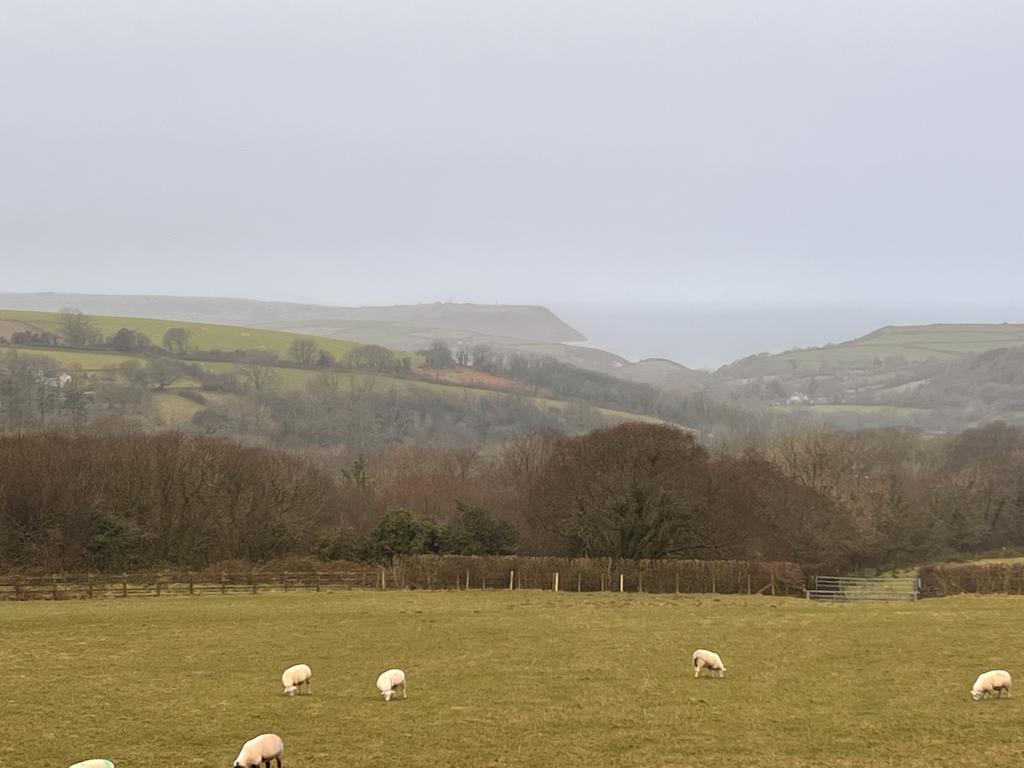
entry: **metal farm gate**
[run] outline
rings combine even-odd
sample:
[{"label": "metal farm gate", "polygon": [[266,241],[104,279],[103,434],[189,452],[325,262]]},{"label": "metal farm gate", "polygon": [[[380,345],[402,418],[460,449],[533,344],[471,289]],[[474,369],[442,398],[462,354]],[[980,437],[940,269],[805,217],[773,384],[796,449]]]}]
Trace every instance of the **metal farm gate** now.
[{"label": "metal farm gate", "polygon": [[814,577],[813,588],[806,590],[806,596],[810,599],[840,602],[884,602],[917,601],[920,590],[920,580],[915,577],[877,577],[873,578],[826,576]]}]

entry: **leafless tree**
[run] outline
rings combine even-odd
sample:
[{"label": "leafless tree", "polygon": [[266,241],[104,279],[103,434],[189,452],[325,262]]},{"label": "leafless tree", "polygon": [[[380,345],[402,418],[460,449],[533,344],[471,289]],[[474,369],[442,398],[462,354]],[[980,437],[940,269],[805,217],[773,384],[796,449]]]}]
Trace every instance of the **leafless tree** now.
[{"label": "leafless tree", "polygon": [[301,365],[305,365],[312,366],[318,362],[320,349],[317,343],[313,340],[308,338],[298,337],[291,342],[288,349],[288,357]]}]

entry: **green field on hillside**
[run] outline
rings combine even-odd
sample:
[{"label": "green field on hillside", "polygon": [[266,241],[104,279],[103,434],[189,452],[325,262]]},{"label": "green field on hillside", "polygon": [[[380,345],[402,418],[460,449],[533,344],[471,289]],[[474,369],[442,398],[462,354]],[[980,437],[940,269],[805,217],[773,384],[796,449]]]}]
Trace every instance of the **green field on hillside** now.
[{"label": "green field on hillside", "polygon": [[883,359],[900,355],[908,361],[922,361],[929,358],[955,357],[962,354],[983,352],[995,349],[1024,345],[1024,324],[936,324],[921,326],[888,326],[855,340],[827,347],[788,351],[774,358],[799,362],[870,363],[876,358]]},{"label": "green field on hillside", "polygon": [[[888,605],[827,605],[783,598],[498,592],[355,592],[276,594],[0,604],[4,753],[10,765],[64,766],[88,757],[109,757],[121,768],[221,768],[230,765],[244,740],[262,732],[278,732],[285,740],[284,766],[559,766],[901,766],[1016,766],[1024,756],[1019,734],[1024,721],[1024,704],[1019,698],[974,702],[967,692],[979,672],[999,667],[1024,676],[1024,651],[1014,639],[1024,632],[1024,600],[1012,597],[952,598]],[[719,650],[729,671],[725,679],[693,679],[688,655],[696,646]],[[384,703],[373,685],[378,673],[394,665],[408,670],[409,699]],[[314,672],[312,696],[284,697],[279,680],[285,666],[307,662]]]},{"label": "green field on hillside", "polygon": [[[190,345],[198,350],[259,350],[273,352],[284,358],[292,341],[297,338],[311,338],[322,348],[340,358],[357,345],[352,342],[332,338],[308,336],[281,331],[249,328],[238,326],[131,317],[90,315],[98,329],[109,336],[126,327],[146,334],[154,344],[160,344],[164,335],[169,328],[184,328],[191,332]],[[0,318],[30,323],[47,331],[58,332],[57,313],[0,309]]]},{"label": "green field on hillside", "polygon": [[[283,357],[295,335],[287,332],[140,318],[91,316],[99,329],[109,336],[124,326],[142,332],[158,344],[169,327],[184,327],[193,332],[190,343],[199,350],[219,349],[223,350],[256,349],[276,352]],[[477,399],[485,396],[524,397],[540,408],[569,408],[570,402],[549,398],[507,394],[484,388],[375,374],[339,372],[335,374],[345,388],[388,390],[394,388]],[[49,347],[15,347],[20,354],[48,357],[63,365],[78,364],[86,373],[97,373],[131,359],[146,365],[146,356],[102,350],[78,350]],[[320,370],[276,366],[275,386],[282,391],[302,391],[312,379],[321,374]],[[0,309],[0,319],[22,321],[53,332],[57,330],[57,313]],[[164,397],[158,405],[161,421],[169,425],[186,421],[199,409],[193,405]],[[595,406],[595,412],[614,421],[632,420],[660,423],[659,418]],[[321,337],[305,337],[311,339],[340,358],[357,344]],[[236,363],[203,361],[202,365],[208,370],[219,373],[234,373],[239,370]],[[194,386],[197,382],[182,380],[174,386]]]}]

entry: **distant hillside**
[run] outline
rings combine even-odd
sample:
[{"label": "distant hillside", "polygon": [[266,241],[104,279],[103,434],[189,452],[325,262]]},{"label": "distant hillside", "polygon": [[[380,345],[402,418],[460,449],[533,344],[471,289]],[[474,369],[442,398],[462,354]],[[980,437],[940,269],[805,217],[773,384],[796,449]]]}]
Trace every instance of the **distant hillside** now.
[{"label": "distant hillside", "polygon": [[692,369],[670,360],[662,358],[649,358],[635,363],[626,364],[614,372],[616,376],[627,380],[646,384],[667,390],[694,391],[699,389],[708,382],[709,376],[707,372]]},{"label": "distant hillside", "polygon": [[[290,344],[298,337],[314,337],[307,334],[296,334],[274,330],[204,322],[196,322],[146,317],[130,317],[87,313],[92,321],[103,334],[109,337],[125,326],[145,334],[158,345],[169,328],[178,327],[186,329],[190,335],[190,344],[197,349],[230,351],[237,350],[264,351],[284,357]],[[7,337],[21,325],[56,333],[59,329],[56,312],[9,309],[0,304],[0,338]],[[356,342],[331,338],[314,338],[318,345],[340,358],[357,346]]]},{"label": "distant hillside", "polygon": [[900,356],[908,361],[920,361],[937,358],[950,358],[966,354],[1024,345],[1024,324],[935,324],[919,326],[887,326],[852,341],[820,348],[789,351],[773,357],[780,360],[807,363],[833,362],[847,364],[868,363]]},{"label": "distant hillside", "polygon": [[[424,369],[421,356],[390,352],[390,362],[351,362],[348,354],[365,349],[352,341],[260,328],[123,316],[87,315],[102,337],[84,347],[70,347],[59,335],[58,313],[0,308],[0,429],[72,423],[109,416],[130,417],[150,428],[183,427],[248,437],[255,434],[288,442],[337,444],[353,438],[381,442],[441,439],[461,443],[531,430],[580,431],[628,420],[662,422],[661,417],[599,402],[597,396],[566,397],[542,385],[465,367]],[[187,330],[187,350],[160,348],[165,333],[173,328]],[[291,346],[299,339],[328,354],[301,362],[291,356]],[[19,343],[17,336],[25,333],[47,337]],[[323,436],[321,425],[334,421],[330,436]],[[126,346],[115,346],[115,335],[122,335]]]},{"label": "distant hillside", "polygon": [[935,324],[922,326],[888,326],[849,342],[817,348],[793,350],[774,355],[756,355],[738,361],[713,372],[710,389],[714,395],[750,406],[767,406],[798,419],[813,419],[846,427],[913,426],[931,430],[957,430],[995,419],[1024,424],[1024,377],[1017,373],[1024,362],[1024,324]]},{"label": "distant hillside", "polygon": [[613,374],[628,361],[615,354],[581,344],[585,337],[544,307],[527,305],[491,305],[440,303],[378,307],[349,307],[225,298],[40,293],[36,294],[0,293],[0,307],[53,312],[70,305],[90,314],[154,318],[274,329],[307,335],[332,338],[412,352],[427,346],[434,340],[442,340],[453,346],[485,344],[500,350],[515,350],[548,356],[581,368]]}]

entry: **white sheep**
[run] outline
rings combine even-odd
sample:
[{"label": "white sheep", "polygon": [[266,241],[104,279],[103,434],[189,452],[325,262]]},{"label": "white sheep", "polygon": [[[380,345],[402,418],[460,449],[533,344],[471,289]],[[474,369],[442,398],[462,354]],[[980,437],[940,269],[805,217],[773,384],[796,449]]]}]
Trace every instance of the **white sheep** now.
[{"label": "white sheep", "polygon": [[234,768],[258,768],[262,762],[266,768],[270,768],[272,760],[276,760],[277,768],[281,768],[281,757],[284,747],[283,741],[277,734],[262,734],[246,742],[243,746],[234,764]]},{"label": "white sheep", "polygon": [[1002,691],[1006,691],[1008,698],[1011,693],[1012,680],[1010,674],[1004,670],[993,670],[981,674],[976,680],[971,691],[972,698],[976,701],[994,694],[997,697],[1001,697]]},{"label": "white sheep", "polygon": [[113,762],[105,759],[90,759],[74,764],[68,768],[115,768]]},{"label": "white sheep", "polygon": [[304,683],[306,687],[306,693],[311,693],[311,678],[312,674],[309,666],[304,664],[297,664],[286,669],[281,678],[284,689],[284,693],[292,697],[298,690],[301,694],[301,688]]},{"label": "white sheep", "polygon": [[692,655],[692,662],[694,669],[694,678],[699,677],[702,668],[706,668],[712,677],[724,677],[726,670],[720,656],[716,653],[702,649],[696,649]]},{"label": "white sheep", "polygon": [[381,674],[378,678],[376,684],[385,701],[389,701],[397,695],[397,690],[401,688],[402,698],[407,698],[406,681],[406,675],[404,671],[400,669],[389,669]]}]

